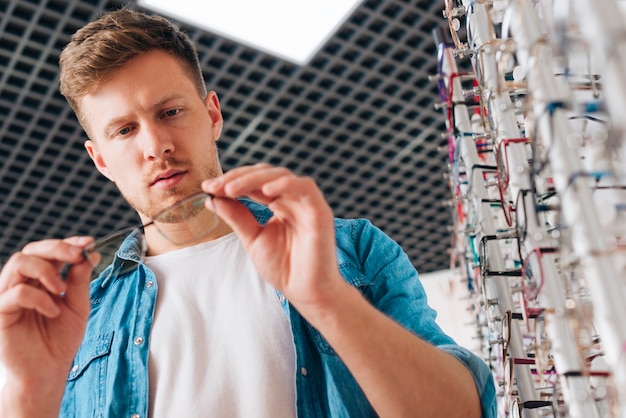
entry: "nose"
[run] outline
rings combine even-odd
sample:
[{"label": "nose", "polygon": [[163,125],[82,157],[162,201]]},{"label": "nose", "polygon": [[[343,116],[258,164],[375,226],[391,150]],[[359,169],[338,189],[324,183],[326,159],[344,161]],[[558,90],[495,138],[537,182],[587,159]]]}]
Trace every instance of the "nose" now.
[{"label": "nose", "polygon": [[144,157],[147,160],[156,160],[166,158],[174,152],[174,144],[169,134],[155,126],[149,125],[144,125],[141,134],[141,145]]}]

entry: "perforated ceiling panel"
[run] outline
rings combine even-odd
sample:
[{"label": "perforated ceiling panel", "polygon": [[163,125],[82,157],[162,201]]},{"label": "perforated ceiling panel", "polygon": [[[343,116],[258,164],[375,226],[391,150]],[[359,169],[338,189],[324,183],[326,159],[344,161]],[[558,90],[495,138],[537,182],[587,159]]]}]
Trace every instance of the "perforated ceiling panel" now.
[{"label": "perforated ceiling panel", "polygon": [[[198,46],[208,87],[219,94],[226,122],[219,145],[223,168],[264,161],[315,177],[338,217],[367,217],[401,244],[421,272],[447,268],[451,215],[442,203],[450,198],[444,175],[446,168],[445,141],[440,136],[444,126],[442,115],[432,107],[437,98],[436,86],[427,77],[436,73],[436,50],[431,31],[443,24],[443,2],[431,0],[365,0],[307,66],[298,66],[205,31],[181,24]],[[58,90],[58,54],[75,30],[104,11],[126,3],[109,1],[23,0],[0,0],[0,259],[5,259],[28,241],[77,234],[102,235],[138,219],[111,184],[95,170],[83,147],[84,134]]]}]

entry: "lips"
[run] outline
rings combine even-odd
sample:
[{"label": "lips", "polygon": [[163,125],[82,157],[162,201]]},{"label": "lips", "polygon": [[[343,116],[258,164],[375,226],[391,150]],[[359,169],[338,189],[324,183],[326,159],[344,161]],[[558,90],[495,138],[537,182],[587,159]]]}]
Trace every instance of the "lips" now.
[{"label": "lips", "polygon": [[166,171],[161,172],[156,175],[150,185],[151,186],[167,187],[171,187],[179,183],[182,179],[186,171],[180,170],[171,169]]}]

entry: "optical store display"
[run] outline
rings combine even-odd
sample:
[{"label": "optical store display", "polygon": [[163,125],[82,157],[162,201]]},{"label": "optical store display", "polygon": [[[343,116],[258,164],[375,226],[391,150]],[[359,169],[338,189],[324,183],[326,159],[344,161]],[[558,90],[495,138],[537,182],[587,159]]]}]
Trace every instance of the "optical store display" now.
[{"label": "optical store display", "polygon": [[626,417],[626,91],[626,13],[618,0],[522,0],[462,1],[446,0],[443,14],[449,25],[449,33],[439,34],[437,84],[446,121],[449,155],[449,178],[454,225],[450,265],[467,287],[472,315],[478,327],[482,353],[491,368],[497,385],[500,417]]}]

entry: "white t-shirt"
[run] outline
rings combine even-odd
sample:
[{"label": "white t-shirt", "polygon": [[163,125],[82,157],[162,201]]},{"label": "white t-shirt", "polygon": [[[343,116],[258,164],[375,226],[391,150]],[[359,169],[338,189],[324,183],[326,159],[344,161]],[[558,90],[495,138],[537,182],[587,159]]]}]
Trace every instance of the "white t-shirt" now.
[{"label": "white t-shirt", "polygon": [[155,273],[159,287],[154,320],[150,340],[149,373],[150,417],[266,417],[270,418],[295,417],[295,351],[289,322],[274,289],[260,278],[236,235],[232,233],[213,241],[152,257],[146,257],[145,263]]}]

